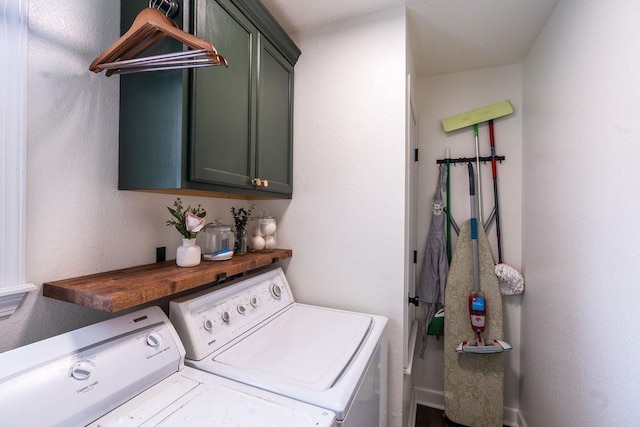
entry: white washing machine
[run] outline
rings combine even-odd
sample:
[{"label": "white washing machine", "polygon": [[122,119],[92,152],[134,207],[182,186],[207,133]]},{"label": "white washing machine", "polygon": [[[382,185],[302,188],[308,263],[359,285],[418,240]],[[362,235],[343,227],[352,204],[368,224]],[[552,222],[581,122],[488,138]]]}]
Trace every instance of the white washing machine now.
[{"label": "white washing machine", "polygon": [[0,427],[30,426],[159,426],[278,426],[334,426],[335,415],[329,411],[184,366],[184,348],[166,316],[158,307],[151,307],[0,354]]},{"label": "white washing machine", "polygon": [[283,271],[279,268],[237,280],[220,288],[205,291],[172,301],[170,305],[170,318],[186,348],[186,365],[330,410],[336,414],[337,421],[343,426],[366,427],[386,425],[387,353],[384,333],[387,321],[385,317],[296,303]]}]

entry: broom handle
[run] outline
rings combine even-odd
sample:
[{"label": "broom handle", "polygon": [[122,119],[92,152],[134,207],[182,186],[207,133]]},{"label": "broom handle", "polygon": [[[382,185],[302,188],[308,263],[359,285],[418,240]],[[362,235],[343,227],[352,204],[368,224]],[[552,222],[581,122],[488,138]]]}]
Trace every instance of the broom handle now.
[{"label": "broom handle", "polygon": [[448,211],[446,222],[446,243],[447,259],[450,264],[452,256],[451,233],[451,218],[449,213],[451,212],[450,184],[450,151],[448,148],[446,151],[446,207]]},{"label": "broom handle", "polygon": [[468,165],[470,192],[471,220],[470,218],[470,232],[472,244],[473,274],[473,292],[480,292],[479,270],[478,247],[478,242],[477,238],[478,234],[478,220],[476,219],[475,204],[475,187],[473,165],[469,161]]},{"label": "broom handle", "polygon": [[482,190],[482,186],[480,164],[479,143],[478,126],[479,125],[475,124],[474,125],[475,148],[476,154],[476,169],[478,188],[478,221],[483,225]]}]

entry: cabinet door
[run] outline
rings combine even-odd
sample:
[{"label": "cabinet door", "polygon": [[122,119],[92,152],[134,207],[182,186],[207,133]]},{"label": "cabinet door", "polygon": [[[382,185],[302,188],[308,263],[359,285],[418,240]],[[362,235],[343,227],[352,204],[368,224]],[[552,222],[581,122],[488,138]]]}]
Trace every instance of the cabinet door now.
[{"label": "cabinet door", "polygon": [[[124,74],[120,76],[119,169],[118,188],[122,190],[156,189],[169,189],[180,188],[182,181],[182,174],[186,167],[183,163],[183,143],[186,138],[185,126],[186,118],[185,109],[189,94],[185,87],[186,81],[182,70],[164,70],[166,71],[134,74]],[[128,0],[121,3],[121,28],[122,34],[128,30],[141,10],[148,6],[148,0]],[[181,43],[169,37],[165,37],[148,50],[144,55],[155,55],[178,51],[183,47]],[[183,8],[181,3],[178,14],[174,21],[181,24]]]},{"label": "cabinet door", "polygon": [[243,188],[252,188],[251,183],[255,170],[255,162],[253,154],[255,150],[255,100],[253,96],[257,81],[256,74],[253,70],[257,55],[257,30],[241,12],[227,0],[208,1],[200,0],[195,2],[195,32],[197,36],[213,42],[216,48],[228,61],[229,67],[209,67],[197,69],[193,72],[191,113],[192,119],[190,145],[190,181],[227,185]]},{"label": "cabinet door", "polygon": [[258,104],[257,119],[256,164],[256,176],[269,182],[268,191],[288,195],[292,194],[293,101],[293,66],[264,37],[259,36],[258,81],[257,102]]}]

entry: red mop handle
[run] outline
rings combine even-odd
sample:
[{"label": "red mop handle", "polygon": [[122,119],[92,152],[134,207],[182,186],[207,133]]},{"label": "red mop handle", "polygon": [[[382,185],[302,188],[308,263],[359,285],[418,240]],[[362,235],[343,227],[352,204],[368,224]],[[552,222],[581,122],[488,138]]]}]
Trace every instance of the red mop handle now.
[{"label": "red mop handle", "polygon": [[495,179],[497,178],[497,166],[495,148],[494,131],[493,120],[489,120],[490,145],[491,151],[492,176],[494,180]]},{"label": "red mop handle", "polygon": [[502,252],[501,229],[499,210],[498,190],[497,179],[497,166],[495,149],[494,128],[493,123],[493,119],[488,121],[489,127],[490,138],[491,156],[491,160],[493,180],[494,194],[495,208],[496,230],[497,245],[498,255],[498,263],[502,263]]}]

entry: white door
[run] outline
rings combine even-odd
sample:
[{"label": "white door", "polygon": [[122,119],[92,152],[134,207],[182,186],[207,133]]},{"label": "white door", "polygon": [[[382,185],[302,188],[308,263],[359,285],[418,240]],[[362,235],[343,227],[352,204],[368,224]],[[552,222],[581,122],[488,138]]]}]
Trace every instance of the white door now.
[{"label": "white door", "polygon": [[404,347],[404,367],[406,371],[411,364],[415,346],[417,327],[415,315],[415,305],[409,303],[409,297],[416,297],[416,279],[417,235],[418,165],[418,126],[410,94],[410,81],[408,81],[407,97],[408,101],[407,111],[408,119],[407,127],[408,131],[407,142],[406,202],[405,245],[406,252],[405,263],[405,287],[404,291],[405,301],[403,329]]}]

